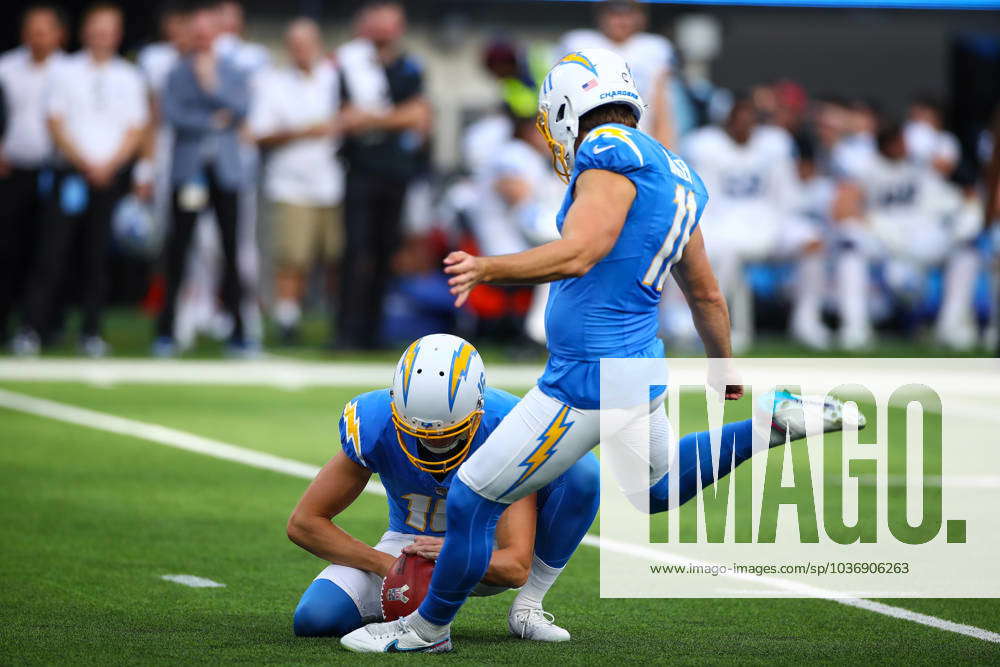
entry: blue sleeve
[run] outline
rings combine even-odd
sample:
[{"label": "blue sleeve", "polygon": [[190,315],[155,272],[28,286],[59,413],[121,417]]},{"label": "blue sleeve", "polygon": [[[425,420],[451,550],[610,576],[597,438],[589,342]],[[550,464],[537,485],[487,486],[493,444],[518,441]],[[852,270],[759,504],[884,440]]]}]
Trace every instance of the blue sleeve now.
[{"label": "blue sleeve", "polygon": [[503,419],[514,407],[521,400],[516,396],[503,390],[487,387],[485,392],[484,413],[484,423],[487,423],[491,429]]},{"label": "blue sleeve", "polygon": [[586,137],[576,154],[576,163],[578,171],[590,169],[599,169],[627,175],[645,166],[646,161],[640,146],[641,139],[635,135],[635,131],[620,125],[605,125],[592,130]]}]

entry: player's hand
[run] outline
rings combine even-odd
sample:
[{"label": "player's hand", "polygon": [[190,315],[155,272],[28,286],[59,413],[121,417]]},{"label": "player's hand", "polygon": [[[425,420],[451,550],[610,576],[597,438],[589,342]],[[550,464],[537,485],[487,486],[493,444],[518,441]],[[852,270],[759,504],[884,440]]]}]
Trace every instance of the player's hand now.
[{"label": "player's hand", "polygon": [[462,251],[453,251],[443,261],[445,266],[444,272],[452,276],[448,282],[451,294],[456,296],[454,304],[456,308],[463,305],[472,289],[484,279],[484,263],[483,258],[474,256]]},{"label": "player's hand", "polygon": [[405,546],[402,550],[403,553],[419,556],[432,561],[436,561],[439,555],[444,542],[443,538],[430,536],[418,535],[410,545]]},{"label": "player's hand", "polygon": [[743,397],[744,393],[744,389],[743,385],[726,385],[725,396],[725,400],[738,400]]}]

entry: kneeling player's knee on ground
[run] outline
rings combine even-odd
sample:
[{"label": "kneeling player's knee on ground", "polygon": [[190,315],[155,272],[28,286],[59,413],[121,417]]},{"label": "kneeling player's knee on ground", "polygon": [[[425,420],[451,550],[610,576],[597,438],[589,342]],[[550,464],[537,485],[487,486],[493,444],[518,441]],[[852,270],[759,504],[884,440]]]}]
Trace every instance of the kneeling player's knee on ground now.
[{"label": "kneeling player's knee on ground", "polygon": [[295,611],[294,618],[294,632],[296,636],[304,637],[325,636],[342,636],[360,627],[363,623],[359,612],[355,603],[345,591],[331,581],[324,579],[318,579],[312,583],[303,595]]}]

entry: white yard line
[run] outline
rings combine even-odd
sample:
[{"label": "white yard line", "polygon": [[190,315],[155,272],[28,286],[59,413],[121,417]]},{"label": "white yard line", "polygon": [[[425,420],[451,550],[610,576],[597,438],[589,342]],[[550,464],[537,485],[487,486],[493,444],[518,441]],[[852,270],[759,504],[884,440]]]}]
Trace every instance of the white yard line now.
[{"label": "white yard line", "polygon": [[187,574],[167,574],[160,577],[161,579],[182,585],[194,588],[219,588],[227,586],[222,583],[216,582],[210,579]]},{"label": "white yard line", "polygon": [[[317,466],[260,452],[159,425],[120,417],[96,411],[0,389],[0,407],[60,421],[132,437],[221,459],[311,480],[319,470]],[[765,584],[792,594],[829,600],[844,605],[995,643],[1000,643],[1000,633],[951,621],[863,598],[842,597],[835,592],[774,577],[759,577],[749,574],[728,573],[723,576]],[[678,564],[700,564],[690,559],[665,553],[658,550],[613,542],[588,534],[582,542],[586,545],[649,558],[657,561]],[[384,496],[385,492],[379,483],[371,482],[366,487],[365,492]]]}]

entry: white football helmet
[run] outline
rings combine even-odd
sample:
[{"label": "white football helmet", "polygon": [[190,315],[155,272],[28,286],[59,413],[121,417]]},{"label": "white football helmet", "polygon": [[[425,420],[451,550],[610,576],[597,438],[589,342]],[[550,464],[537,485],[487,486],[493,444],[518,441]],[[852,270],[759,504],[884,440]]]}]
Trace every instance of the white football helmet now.
[{"label": "white football helmet", "polygon": [[539,110],[536,122],[537,128],[546,140],[553,154],[553,167],[559,176],[568,184],[572,170],[580,117],[588,111],[605,104],[622,103],[631,106],[638,121],[644,112],[645,106],[633,81],[628,65],[623,58],[609,50],[594,48],[567,54],[552,68],[543,80],[539,95]]},{"label": "white football helmet", "polygon": [[[423,471],[442,474],[460,465],[467,455],[482,418],[486,383],[484,364],[476,349],[462,338],[447,334],[433,334],[418,339],[409,345],[397,364],[391,391],[391,408],[399,445],[412,464]],[[414,435],[432,454],[443,455],[459,448],[453,455],[438,461],[422,460],[408,449],[402,434]]]}]

